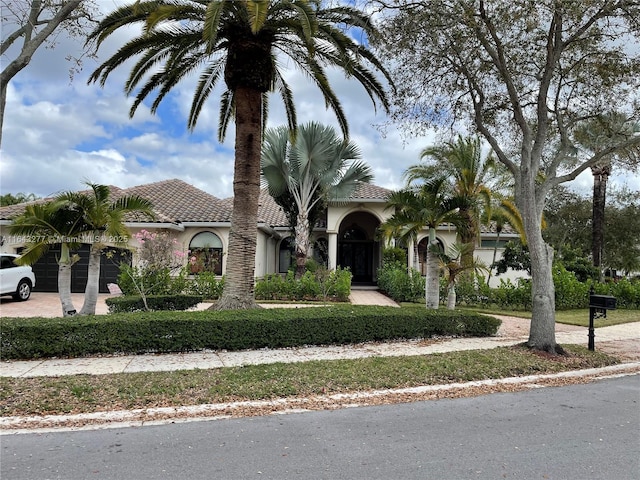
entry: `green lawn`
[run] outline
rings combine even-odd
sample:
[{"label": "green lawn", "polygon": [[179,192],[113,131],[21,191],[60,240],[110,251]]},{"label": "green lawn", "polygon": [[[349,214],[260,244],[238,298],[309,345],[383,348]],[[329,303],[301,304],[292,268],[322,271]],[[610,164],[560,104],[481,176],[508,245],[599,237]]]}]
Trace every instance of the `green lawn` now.
[{"label": "green lawn", "polygon": [[[620,309],[607,311],[607,318],[596,318],[594,324],[596,328],[620,324],[635,322],[640,322],[640,310]],[[589,323],[589,309],[576,309],[578,310],[556,311],[556,322],[566,324],[588,327]],[[463,308],[461,309],[480,313],[511,316],[531,319],[531,312],[523,311],[516,311],[493,309],[471,308]]]}]

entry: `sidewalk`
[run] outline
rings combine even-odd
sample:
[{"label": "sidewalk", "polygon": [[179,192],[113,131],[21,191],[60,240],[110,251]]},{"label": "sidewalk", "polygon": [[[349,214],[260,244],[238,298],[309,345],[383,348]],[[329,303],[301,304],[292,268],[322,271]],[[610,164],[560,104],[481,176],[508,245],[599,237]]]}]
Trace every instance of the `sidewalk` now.
[{"label": "sidewalk", "polygon": [[[254,351],[205,351],[189,353],[136,355],[63,359],[50,359],[30,361],[0,361],[0,376],[16,377],[60,376],[82,374],[100,374],[220,368],[255,364],[290,363],[318,360],[353,359],[357,358],[391,356],[413,356],[466,350],[489,349],[521,343],[527,339],[529,320],[514,317],[498,316],[503,322],[496,337],[414,340],[386,342],[376,342],[354,345],[320,347],[316,346],[281,349],[265,349]],[[640,322],[597,328],[595,334],[596,350],[619,355],[626,361],[640,361]],[[558,343],[587,345],[587,328],[557,324],[556,335]],[[352,304],[397,305],[389,299],[375,290],[353,290],[351,297]],[[40,293],[40,298],[32,304],[43,315],[56,316],[59,306],[55,293],[44,299]],[[6,307],[22,306],[30,302],[2,304],[2,315],[11,316]],[[100,297],[99,310],[106,308],[104,301],[105,296]],[[207,303],[198,305],[199,310],[209,307]],[[281,305],[265,304],[265,308],[273,308]],[[303,307],[299,305],[287,305],[293,307]]]}]

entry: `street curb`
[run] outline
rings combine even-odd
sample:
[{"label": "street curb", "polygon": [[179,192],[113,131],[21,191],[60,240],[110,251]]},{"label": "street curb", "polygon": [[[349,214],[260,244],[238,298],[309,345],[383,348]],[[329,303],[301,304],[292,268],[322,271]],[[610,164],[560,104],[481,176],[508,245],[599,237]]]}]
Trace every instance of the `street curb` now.
[{"label": "street curb", "polygon": [[586,381],[634,375],[640,375],[640,361],[604,367],[562,372],[552,374],[534,375],[439,385],[431,385],[407,388],[378,390],[343,394],[323,395],[312,398],[288,398],[272,400],[235,402],[175,407],[166,407],[66,415],[26,416],[0,417],[0,436],[27,433],[42,433],[136,427],[221,419],[240,416],[235,412],[260,411],[262,415],[307,412],[313,410],[304,406],[312,401],[316,404],[329,405],[339,404],[337,408],[344,408],[369,405],[365,401],[383,397],[391,397],[418,396],[433,393],[494,386],[517,385],[527,388],[542,388],[547,385],[537,383],[565,379],[582,379]]}]

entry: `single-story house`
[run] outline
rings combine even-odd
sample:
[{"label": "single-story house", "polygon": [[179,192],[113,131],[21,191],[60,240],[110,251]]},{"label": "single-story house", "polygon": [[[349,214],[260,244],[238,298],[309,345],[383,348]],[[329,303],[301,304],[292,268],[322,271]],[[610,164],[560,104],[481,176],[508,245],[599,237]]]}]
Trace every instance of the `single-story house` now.
[{"label": "single-story house", "polygon": [[[218,275],[224,274],[227,264],[228,240],[231,220],[232,198],[220,199],[177,178],[123,189],[111,186],[112,196],[137,195],[147,199],[152,203],[156,217],[153,221],[131,218],[126,223],[132,234],[128,247],[137,247],[135,234],[143,230],[170,232],[184,251],[206,253],[207,258],[216,259],[207,266]],[[392,215],[392,211],[386,208],[386,198],[390,190],[371,184],[362,184],[347,202],[328,206],[326,217],[317,222],[312,235],[313,257],[333,270],[337,266],[350,268],[353,274],[353,284],[375,285],[377,270],[381,263],[382,243],[376,235],[378,226]],[[255,263],[255,276],[260,277],[272,273],[285,273],[292,264],[293,238],[284,212],[264,189],[260,196],[257,229],[257,245]],[[9,234],[11,218],[23,212],[25,204],[0,207],[0,231],[1,251],[7,253],[19,253],[25,240]],[[52,248],[47,255],[33,266],[38,281],[36,291],[57,291],[57,269],[56,258],[60,249]],[[499,255],[505,242],[510,239],[517,238],[517,234],[503,232],[499,235],[490,229],[484,229],[475,255],[487,264],[492,264],[496,241]],[[428,233],[425,229],[418,237],[417,260],[412,247],[408,249],[408,263],[425,274]],[[114,283],[118,272],[116,264],[105,257],[101,271],[100,290],[106,292],[108,283]],[[445,247],[456,241],[455,227],[444,225],[437,230],[437,239]],[[86,268],[76,267],[73,274],[72,291],[82,292],[86,283]],[[88,262],[88,246],[80,249],[81,262]]]}]

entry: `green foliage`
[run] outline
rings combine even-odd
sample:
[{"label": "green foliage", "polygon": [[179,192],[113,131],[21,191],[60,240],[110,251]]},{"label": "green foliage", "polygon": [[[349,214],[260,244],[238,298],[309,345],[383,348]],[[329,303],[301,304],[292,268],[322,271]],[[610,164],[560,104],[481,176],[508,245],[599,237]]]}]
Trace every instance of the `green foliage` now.
[{"label": "green foliage", "polygon": [[561,263],[564,268],[569,271],[574,273],[577,279],[582,282],[585,282],[590,279],[597,281],[599,278],[599,269],[593,266],[591,260],[581,254],[581,250],[568,246],[564,246],[559,250],[558,255],[555,260],[556,263]]},{"label": "green foliage", "polygon": [[218,278],[215,273],[208,271],[203,271],[193,276],[193,279],[187,280],[187,284],[184,293],[199,296],[205,299],[213,300],[221,297],[225,281],[224,277]]},{"label": "green foliage", "polygon": [[184,271],[172,276],[171,269],[167,267],[154,269],[135,267],[122,263],[119,268],[118,284],[125,295],[173,295],[182,293],[186,289],[187,281]]},{"label": "green foliage", "polygon": [[27,194],[21,192],[16,194],[7,193],[7,194],[0,195],[0,206],[6,206],[13,205],[36,200],[39,198],[35,194],[31,193]]},{"label": "green foliage", "polygon": [[510,268],[516,271],[524,271],[531,275],[531,261],[528,248],[519,241],[508,241],[505,245],[501,259],[494,264],[497,271],[497,275],[504,273]]},{"label": "green foliage", "polygon": [[625,278],[617,281],[610,281],[603,283],[594,283],[593,285],[595,294],[604,295],[610,295],[616,297],[617,301],[617,308],[634,309],[640,309],[640,279],[630,280]]},{"label": "green foliage", "polygon": [[256,282],[255,295],[257,300],[283,300],[287,301],[298,300],[347,301],[350,295],[352,274],[349,270],[339,268],[334,271],[329,271],[323,267],[318,267],[315,272],[307,271],[300,279],[296,279],[294,271],[289,271],[284,279],[280,274],[271,274]]},{"label": "green foliage", "polygon": [[388,247],[383,249],[382,256],[382,262],[383,266],[392,263],[399,263],[407,266],[407,253],[405,249],[398,247]]},{"label": "green foliage", "polygon": [[[195,295],[152,295],[146,297],[147,306],[150,311],[159,311],[164,310],[175,311],[186,310],[195,306],[202,301],[202,297]],[[144,301],[141,296],[122,296],[107,298],[105,301],[109,308],[110,313],[138,312],[146,310]]]},{"label": "green foliage", "polygon": [[495,335],[500,324],[499,320],[483,315],[451,311],[427,309],[340,305],[313,308],[233,310],[229,311],[120,313],[101,316],[62,318],[1,318],[0,323],[0,345],[3,359],[22,359],[52,357],[73,357],[101,354],[197,351],[203,349],[230,350],[295,347],[305,345],[334,345],[407,338],[426,338],[437,335],[484,336]]},{"label": "green foliage", "polygon": [[[477,274],[470,276],[462,276],[457,280],[456,285],[457,305],[463,305],[480,306],[485,305],[490,301],[492,294],[492,290],[488,285],[485,277]],[[448,283],[447,278],[440,278],[440,297],[446,304],[446,299]]]},{"label": "green foliage", "polygon": [[385,262],[382,267],[378,270],[377,281],[379,289],[391,298],[397,302],[412,302],[424,298],[425,294],[425,283],[424,279],[418,271],[414,269],[407,271],[406,262],[401,262],[394,261],[390,262]]}]

